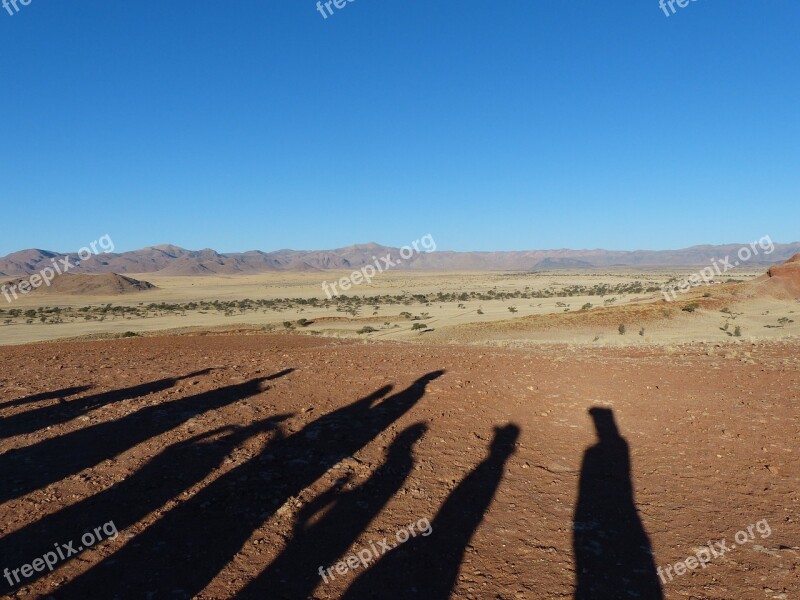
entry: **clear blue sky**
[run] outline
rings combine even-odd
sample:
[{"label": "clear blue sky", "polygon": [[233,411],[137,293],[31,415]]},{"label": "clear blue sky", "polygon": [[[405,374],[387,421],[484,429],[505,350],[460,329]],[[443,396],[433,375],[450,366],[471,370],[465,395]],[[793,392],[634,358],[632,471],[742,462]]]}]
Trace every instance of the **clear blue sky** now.
[{"label": "clear blue sky", "polygon": [[698,0],[667,18],[654,0],[500,0],[355,0],[326,20],[316,11],[315,0],[169,0],[146,2],[33,0],[12,16],[0,8],[0,149],[1,255],[27,247],[72,251],[108,233],[121,251],[162,243],[224,251],[332,248],[370,240],[399,246],[431,232],[441,249],[478,250],[553,248],[665,249],[703,243],[747,242],[767,234],[780,243],[800,240],[800,4],[795,0]]}]

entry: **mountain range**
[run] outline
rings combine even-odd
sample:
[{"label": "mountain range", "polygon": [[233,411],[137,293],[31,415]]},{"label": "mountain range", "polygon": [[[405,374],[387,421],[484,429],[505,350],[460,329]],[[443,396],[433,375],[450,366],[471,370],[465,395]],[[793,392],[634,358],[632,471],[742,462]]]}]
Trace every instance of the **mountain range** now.
[{"label": "mountain range", "polygon": [[[81,273],[109,273],[128,274],[157,273],[161,275],[228,275],[282,271],[315,271],[356,269],[390,255],[393,261],[399,257],[400,249],[369,242],[331,250],[310,251],[280,250],[271,252],[253,251],[238,253],[222,253],[209,249],[194,251],[171,245],[160,245],[122,253],[98,254],[69,271]],[[415,253],[394,267],[400,269],[439,271],[535,271],[608,267],[683,267],[708,266],[711,262],[729,256],[732,264],[738,251],[749,244],[695,246],[677,250],[644,250],[626,251],[558,249],[552,250],[477,252],[440,251]],[[0,276],[15,277],[30,275],[60,260],[68,259],[74,265],[79,261],[76,253],[63,253],[29,248],[0,258]],[[746,264],[767,265],[781,263],[800,252],[800,242],[774,245],[774,249],[769,255],[757,244],[758,254],[748,260]]]}]

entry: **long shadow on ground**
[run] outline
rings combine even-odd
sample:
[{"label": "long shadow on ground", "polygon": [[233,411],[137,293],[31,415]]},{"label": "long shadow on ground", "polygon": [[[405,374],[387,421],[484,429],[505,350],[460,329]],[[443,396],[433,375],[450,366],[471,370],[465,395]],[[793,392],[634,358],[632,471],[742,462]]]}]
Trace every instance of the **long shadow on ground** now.
[{"label": "long shadow on ground", "polygon": [[[423,434],[426,428],[423,424],[417,424],[400,433],[390,447],[385,463],[376,470],[368,481],[352,491],[340,492],[336,487],[304,507],[300,514],[293,537],[281,554],[262,574],[236,596],[240,598],[274,598],[287,599],[308,597],[320,583],[319,567],[326,567],[339,559],[402,486],[413,469],[414,463],[412,452],[413,445]],[[328,509],[318,522],[309,524],[317,514]]]},{"label": "long shadow on ground", "polygon": [[141,397],[171,388],[183,379],[191,378],[209,373],[210,368],[181,377],[164,379],[119,390],[102,393],[38,408],[22,413],[3,418],[0,422],[0,439],[7,438],[32,432],[69,421],[95,409],[128,399]]},{"label": "long shadow on ground", "polygon": [[515,444],[520,432],[516,425],[511,424],[495,430],[489,456],[467,475],[445,501],[432,522],[430,534],[411,538],[408,542],[398,545],[380,558],[377,563],[359,577],[342,596],[342,600],[386,599],[447,600],[455,587],[465,551],[489,507],[502,480],[506,462],[515,451]]},{"label": "long shadow on ground", "polygon": [[0,409],[10,408],[47,400],[56,399],[63,401],[66,397],[78,394],[90,390],[94,386],[88,385],[83,386],[78,386],[45,392],[22,398],[5,402],[0,404]]},{"label": "long shadow on ground", "polygon": [[87,598],[102,593],[112,597],[114,591],[127,598],[191,598],[204,589],[240,550],[255,530],[262,526],[285,502],[313,483],[332,466],[361,449],[377,435],[409,411],[424,395],[427,384],[443,374],[438,370],[421,378],[405,390],[385,398],[392,388],[388,386],[347,406],[321,417],[290,436],[271,442],[262,454],[232,469],[186,501],[173,509],[120,550],[56,592],[56,598]]},{"label": "long shadow on ground", "polygon": [[598,434],[598,442],[585,451],[580,477],[578,501],[574,518],[574,550],[576,561],[576,585],[575,600],[608,600],[631,599],[662,600],[663,594],[656,572],[651,545],[638,514],[634,500],[628,443],[619,434],[612,410],[603,408],[591,408],[590,412]]},{"label": "long shadow on ground", "polygon": [[[53,550],[53,544],[77,540],[98,526],[112,521],[117,531],[127,528],[201,481],[221,466],[225,458],[237,447],[252,437],[275,428],[278,423],[289,415],[265,419],[245,427],[227,427],[212,431],[172,445],[151,460],[134,474],[104,491],[47,516],[0,539],[0,555],[6,565],[20,565],[30,562],[32,557],[40,557]],[[47,571],[33,573],[24,583],[29,584],[46,575]],[[20,576],[12,574],[12,581]]]},{"label": "long shadow on ground", "polygon": [[267,377],[253,379],[244,383],[225,387],[161,404],[146,407],[119,419],[91,426],[17,450],[8,451],[0,457],[0,472],[3,476],[0,492],[0,503],[19,497],[115,457],[138,444],[155,437],[197,416],[226,406],[262,392],[262,383],[291,373],[291,369]]}]

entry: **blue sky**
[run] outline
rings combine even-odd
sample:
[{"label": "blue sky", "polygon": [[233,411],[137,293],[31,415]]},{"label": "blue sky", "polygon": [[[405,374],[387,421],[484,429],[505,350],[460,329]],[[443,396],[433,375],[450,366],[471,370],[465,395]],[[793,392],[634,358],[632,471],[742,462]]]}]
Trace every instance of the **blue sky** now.
[{"label": "blue sky", "polygon": [[368,241],[400,246],[431,232],[441,250],[489,250],[552,248],[666,249],[704,243],[748,242],[769,234],[777,243],[800,240],[800,5],[794,0],[696,0],[667,18],[654,0],[505,0],[498,2],[439,0],[356,0],[324,20],[311,0],[266,0],[127,2],[33,0],[12,16],[0,8],[0,88],[3,110],[0,120],[0,196],[2,220],[0,255],[31,246],[68,252],[109,233],[121,251],[162,243],[224,251],[331,248]]}]

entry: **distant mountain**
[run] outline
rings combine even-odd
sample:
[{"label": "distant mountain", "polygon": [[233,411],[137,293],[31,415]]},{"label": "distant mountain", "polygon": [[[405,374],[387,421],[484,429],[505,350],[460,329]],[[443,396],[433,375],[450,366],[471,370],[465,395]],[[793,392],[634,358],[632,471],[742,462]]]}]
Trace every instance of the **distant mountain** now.
[{"label": "distant mountain", "polygon": [[[67,273],[53,279],[50,285],[40,285],[29,292],[35,294],[99,295],[119,295],[149,290],[157,287],[150,283],[112,273],[94,274],[77,274]],[[18,285],[22,280],[18,279],[13,281],[1,282],[8,285]]]},{"label": "distant mountain", "polygon": [[587,268],[594,268],[593,264],[587,261],[568,257],[548,257],[538,263],[534,266],[534,270],[539,271],[564,269]]},{"label": "distant mountain", "polygon": [[[123,253],[100,254],[71,269],[75,273],[157,273],[165,275],[229,275],[283,271],[293,272],[356,269],[375,262],[388,255],[395,261],[399,256],[400,249],[369,242],[331,250],[308,251],[284,250],[265,252],[255,250],[241,253],[219,253],[211,249],[192,251],[172,245],[161,245]],[[493,252],[464,252],[442,251],[416,254],[396,265],[397,269],[453,271],[518,271],[621,267],[684,267],[709,266],[712,261],[729,257],[733,264],[738,250],[750,244],[729,244],[716,246],[706,245],[676,250],[648,251],[571,250],[567,249]],[[63,254],[45,250],[31,249],[13,253],[0,259],[0,276],[18,277],[32,274],[56,262],[67,260],[72,265],[79,263],[76,253]],[[767,256],[759,247],[759,254],[747,261],[747,265],[770,265],[783,262],[800,252],[800,241],[789,244],[776,244],[773,252]]]}]

